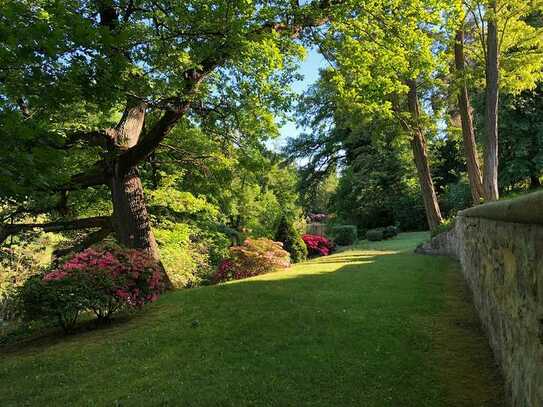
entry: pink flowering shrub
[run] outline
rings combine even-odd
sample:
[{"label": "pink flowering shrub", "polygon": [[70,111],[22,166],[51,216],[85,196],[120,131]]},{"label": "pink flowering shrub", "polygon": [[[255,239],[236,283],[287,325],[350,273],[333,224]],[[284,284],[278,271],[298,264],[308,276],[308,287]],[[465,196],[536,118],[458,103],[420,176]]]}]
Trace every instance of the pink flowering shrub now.
[{"label": "pink flowering shrub", "polygon": [[332,252],[334,248],[334,244],[330,240],[323,236],[306,234],[302,236],[302,239],[307,246],[309,255],[314,255],[327,256]]},{"label": "pink flowering shrub", "polygon": [[244,241],[243,245],[231,247],[229,250],[230,253],[229,258],[223,260],[212,278],[212,283],[217,283],[232,280],[240,279],[270,272],[277,268],[286,268],[290,266],[290,256],[288,252],[283,249],[282,243],[263,238],[258,239],[248,239]]},{"label": "pink flowering shrub", "polygon": [[83,311],[92,311],[100,320],[108,319],[115,313],[121,310],[140,307],[146,303],[156,300],[165,288],[164,276],[160,266],[141,251],[125,249],[113,244],[109,244],[90,248],[76,254],[56,269],[30,279],[21,290],[22,303],[28,319],[54,318],[62,328],[68,331],[75,325],[78,315]]}]

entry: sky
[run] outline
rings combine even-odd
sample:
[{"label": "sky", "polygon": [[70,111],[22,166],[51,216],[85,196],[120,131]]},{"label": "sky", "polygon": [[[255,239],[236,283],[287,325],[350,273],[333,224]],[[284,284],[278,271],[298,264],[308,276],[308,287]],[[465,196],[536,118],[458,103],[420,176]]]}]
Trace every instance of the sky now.
[{"label": "sky", "polygon": [[[310,49],[306,58],[300,65],[298,72],[303,75],[303,80],[297,81],[292,84],[294,91],[300,94],[307,90],[310,85],[317,81],[319,74],[319,69],[327,68],[327,63],[323,57],[314,49]],[[287,139],[294,137],[300,133],[302,129],[297,129],[295,121],[290,121],[280,129],[280,137],[269,142],[269,147],[275,150],[280,150],[285,144]]]}]

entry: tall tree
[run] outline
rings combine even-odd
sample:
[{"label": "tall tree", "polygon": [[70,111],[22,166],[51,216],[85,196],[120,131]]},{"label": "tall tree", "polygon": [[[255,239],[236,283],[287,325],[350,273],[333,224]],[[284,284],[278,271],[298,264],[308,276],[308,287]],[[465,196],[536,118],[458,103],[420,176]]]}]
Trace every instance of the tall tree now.
[{"label": "tall tree", "polygon": [[420,107],[420,98],[436,79],[436,71],[443,69],[443,54],[435,45],[438,34],[437,28],[442,22],[442,11],[448,7],[445,2],[429,0],[418,0],[407,3],[401,2],[374,1],[358,5],[353,12],[353,20],[335,23],[328,37],[327,47],[335,50],[337,63],[335,80],[345,109],[359,112],[361,116],[367,114],[376,114],[389,118],[394,117],[403,127],[406,134],[410,137],[413,155],[419,177],[419,181],[427,214],[428,225],[432,229],[442,222],[442,218],[430,171],[425,138],[432,127],[431,119]]},{"label": "tall tree", "polygon": [[[158,260],[158,253],[151,229],[138,167],[152,156],[174,128],[199,101],[214,91],[212,78],[226,74],[235,79],[249,74],[256,83],[269,81],[287,59],[299,56],[299,47],[293,41],[308,27],[323,24],[329,20],[328,11],[335,3],[330,0],[314,1],[301,6],[294,2],[271,2],[219,1],[212,5],[205,1],[179,2],[167,0],[151,1],[74,1],[63,4],[41,1],[8,1],[0,19],[2,31],[11,35],[3,36],[0,81],[1,113],[9,117],[18,116],[10,129],[21,141],[24,136],[63,151],[83,146],[85,152],[73,159],[81,171],[64,182],[48,183],[43,192],[56,192],[61,198],[62,206],[66,208],[68,192],[109,186],[112,214],[86,219],[63,219],[45,224],[3,224],[0,230],[0,242],[11,234],[33,227],[61,230],[95,227],[104,231],[113,230],[122,244],[146,251]],[[15,212],[48,212],[60,206],[43,207],[35,199],[30,206],[21,205]],[[110,125],[121,105],[124,112],[114,127]],[[95,150],[87,146],[100,148],[98,159]],[[11,199],[8,192],[3,198]]]},{"label": "tall tree", "polygon": [[419,100],[417,90],[417,83],[413,80],[409,80],[407,84],[409,88],[407,99],[408,101],[409,112],[411,116],[411,125],[406,127],[412,134],[411,142],[414,159],[416,165],[429,227],[432,230],[442,223],[443,221],[429,166],[427,143],[420,122],[420,113]]},{"label": "tall tree", "polygon": [[454,53],[455,67],[458,78],[458,101],[462,130],[463,142],[467,165],[467,170],[471,193],[474,204],[478,204],[484,198],[484,192],[482,176],[479,161],[475,136],[472,113],[472,108],[468,92],[467,77],[465,65],[464,46],[464,30],[463,26],[464,22],[462,22],[462,27],[457,28],[455,36]]},{"label": "tall tree", "polygon": [[499,57],[497,8],[497,4],[496,0],[490,0],[487,9],[487,33],[486,40],[487,44],[486,57],[486,98],[485,102],[486,110],[485,120],[486,138],[484,158],[484,172],[483,181],[485,198],[490,201],[499,199],[498,182],[498,110],[499,88]]},{"label": "tall tree", "polygon": [[495,200],[499,198],[498,181],[498,108],[500,90],[515,94],[526,89],[533,89],[542,76],[543,68],[543,30],[532,16],[538,16],[543,10],[543,2],[539,0],[465,0],[465,6],[468,11],[468,22],[472,29],[470,34],[475,40],[467,48],[467,57],[475,66],[475,70],[482,71],[477,67],[484,67],[484,82],[476,83],[485,87],[485,106],[484,127],[485,131],[483,180],[485,200]]}]

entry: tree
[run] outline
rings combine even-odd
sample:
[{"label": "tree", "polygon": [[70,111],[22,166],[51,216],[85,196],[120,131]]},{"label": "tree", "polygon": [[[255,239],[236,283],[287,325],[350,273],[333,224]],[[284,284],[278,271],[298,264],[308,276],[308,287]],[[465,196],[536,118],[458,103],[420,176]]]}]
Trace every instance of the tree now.
[{"label": "tree", "polygon": [[442,218],[430,171],[427,154],[426,138],[432,125],[430,119],[420,108],[420,96],[436,78],[436,71],[443,69],[443,54],[434,47],[438,34],[438,27],[442,22],[442,11],[448,8],[446,2],[420,0],[407,3],[392,3],[380,1],[361,4],[354,8],[352,20],[335,22],[328,36],[326,47],[334,50],[337,74],[335,79],[345,109],[358,110],[361,114],[378,114],[387,118],[394,117],[402,126],[406,134],[410,136],[413,156],[417,169],[429,227],[433,229],[442,222]]},{"label": "tree", "polygon": [[497,21],[497,6],[495,0],[490,0],[487,9],[487,36],[486,40],[487,44],[486,59],[486,112],[485,119],[486,139],[484,159],[484,167],[483,184],[486,199],[491,201],[499,199],[498,182],[498,109],[499,87],[499,53]]},{"label": "tree", "polygon": [[486,201],[499,199],[498,182],[498,110],[500,90],[516,93],[526,89],[533,89],[541,78],[543,66],[542,48],[543,44],[543,31],[533,17],[539,15],[543,9],[543,2],[539,0],[503,0],[473,1],[469,0],[464,2],[469,14],[469,21],[473,29],[473,37],[477,39],[468,49],[469,59],[480,66],[484,67],[485,89],[485,144],[483,182]]},{"label": "tree", "polygon": [[[63,219],[45,224],[4,224],[0,232],[0,242],[9,235],[34,226],[52,230],[62,230],[98,227],[101,235],[112,230],[123,245],[144,250],[158,260],[159,254],[151,229],[138,167],[150,158],[187,114],[222,86],[235,95],[235,87],[212,82],[217,78],[230,78],[231,83],[244,85],[243,77],[251,77],[252,84],[273,84],[275,72],[300,54],[300,47],[292,40],[302,35],[305,28],[326,23],[333,1],[323,0],[299,6],[295,3],[275,2],[218,2],[211,7],[207,2],[144,1],[106,1],[75,1],[60,5],[46,1],[8,1],[0,21],[4,32],[10,32],[2,41],[1,114],[16,117],[10,130],[16,139],[26,144],[39,143],[63,152],[67,162],[77,162],[78,173],[71,173],[66,181],[45,185],[39,198],[35,192],[29,205],[20,205],[10,216],[32,212],[66,212],[69,193],[87,188],[109,188],[112,214],[84,219]],[[45,208],[40,201],[51,191],[60,196],[60,203]],[[262,100],[273,99],[277,88],[269,85],[270,93],[256,96]],[[85,150],[70,158],[72,148]],[[8,192],[3,199],[12,199],[14,195]]]},{"label": "tree", "polygon": [[499,110],[500,120],[499,127],[500,135],[500,168],[499,172],[500,188],[504,190],[518,190],[527,187],[531,189],[537,189],[541,187],[540,177],[543,173],[543,97],[542,86],[540,83],[534,91],[525,91],[518,95],[503,95]]},{"label": "tree", "polygon": [[454,53],[455,67],[459,82],[457,91],[458,93],[458,103],[460,114],[464,149],[467,163],[467,171],[473,203],[477,204],[483,200],[484,194],[482,175],[479,162],[473,122],[472,111],[468,90],[464,51],[464,23],[462,20],[461,27],[457,28],[455,36]]}]

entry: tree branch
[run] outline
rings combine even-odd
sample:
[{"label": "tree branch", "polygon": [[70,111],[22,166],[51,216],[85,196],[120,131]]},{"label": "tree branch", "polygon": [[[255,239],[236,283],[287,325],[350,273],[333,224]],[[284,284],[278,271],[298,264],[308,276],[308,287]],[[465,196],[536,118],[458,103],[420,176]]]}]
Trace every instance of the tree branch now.
[{"label": "tree branch", "polygon": [[57,258],[62,257],[70,253],[76,253],[84,250],[90,246],[94,244],[98,243],[103,240],[112,233],[112,229],[111,225],[107,225],[96,231],[89,233],[83,240],[76,244],[70,247],[66,248],[57,249],[53,251],[53,257]]},{"label": "tree branch", "polygon": [[72,230],[85,229],[99,227],[111,227],[111,216],[100,216],[96,217],[84,218],[67,221],[62,221],[43,223],[8,224],[0,225],[0,245],[11,235],[16,234],[22,231],[32,230],[37,228],[47,232],[56,232]]}]

